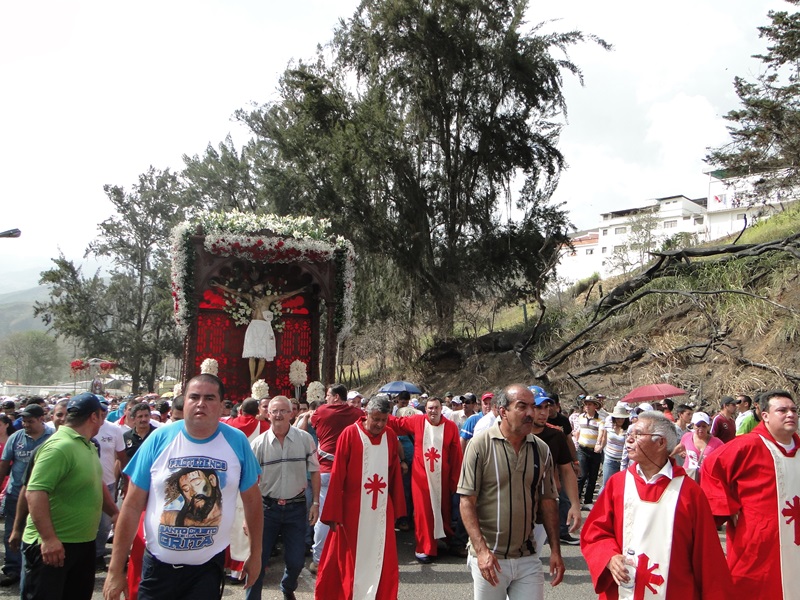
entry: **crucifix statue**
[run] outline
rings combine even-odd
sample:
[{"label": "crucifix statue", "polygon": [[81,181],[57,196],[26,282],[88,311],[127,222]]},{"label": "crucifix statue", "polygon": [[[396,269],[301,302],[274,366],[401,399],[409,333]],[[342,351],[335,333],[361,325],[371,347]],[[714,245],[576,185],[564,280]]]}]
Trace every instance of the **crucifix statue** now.
[{"label": "crucifix statue", "polygon": [[259,379],[267,361],[274,360],[276,353],[275,336],[271,324],[273,316],[270,306],[274,303],[283,301],[304,291],[305,287],[279,295],[263,295],[265,284],[258,284],[253,287],[252,293],[242,292],[225,286],[212,280],[210,285],[245,300],[252,308],[251,320],[246,329],[242,357],[249,360],[249,366],[251,385]]}]

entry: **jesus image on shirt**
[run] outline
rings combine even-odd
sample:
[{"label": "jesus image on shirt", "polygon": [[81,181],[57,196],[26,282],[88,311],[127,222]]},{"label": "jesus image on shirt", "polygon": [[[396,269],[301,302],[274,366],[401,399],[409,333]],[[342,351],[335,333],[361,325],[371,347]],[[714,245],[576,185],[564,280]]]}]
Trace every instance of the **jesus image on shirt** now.
[{"label": "jesus image on shirt", "polygon": [[219,526],[221,519],[221,494],[219,488],[219,480],[215,470],[211,469],[196,469],[191,467],[178,470],[167,479],[165,509],[162,514],[161,524],[181,527],[188,526]]}]

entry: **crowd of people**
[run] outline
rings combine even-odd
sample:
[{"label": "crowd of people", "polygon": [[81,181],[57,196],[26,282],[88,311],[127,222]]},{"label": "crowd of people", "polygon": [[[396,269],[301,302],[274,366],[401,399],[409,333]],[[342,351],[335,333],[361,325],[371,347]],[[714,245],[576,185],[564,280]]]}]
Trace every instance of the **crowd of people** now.
[{"label": "crowd of people", "polygon": [[[206,373],[188,380],[184,393],[170,400],[151,395],[121,401],[87,392],[64,398],[5,400],[0,417],[0,482],[5,529],[1,587],[19,585],[21,598],[91,599],[97,570],[107,570],[104,599],[218,599],[226,584],[243,585],[247,600],[261,599],[268,560],[282,553],[281,594],[293,600],[304,567],[316,578],[315,599],[396,599],[400,585],[395,531],[414,531],[416,561],[428,565],[444,552],[466,559],[476,600],[544,598],[546,571],[553,587],[565,577],[561,544],[580,545],[598,596],[609,598],[800,598],[800,469],[797,405],[789,392],[780,390],[720,398],[717,415],[669,400],[608,405],[602,394],[579,396],[573,411],[566,415],[558,395],[535,385],[514,384],[481,393],[363,395],[337,383],[328,386],[324,402],[278,396],[231,401],[220,378]],[[727,527],[724,551],[717,530]]]}]

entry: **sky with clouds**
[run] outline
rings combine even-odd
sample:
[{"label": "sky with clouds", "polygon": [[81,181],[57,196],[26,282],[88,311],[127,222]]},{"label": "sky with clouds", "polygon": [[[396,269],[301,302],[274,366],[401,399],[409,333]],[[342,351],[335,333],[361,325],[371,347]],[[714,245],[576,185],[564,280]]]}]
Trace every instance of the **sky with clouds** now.
[{"label": "sky with clouds", "polygon": [[[41,0],[33,2],[5,2],[0,9],[0,137],[0,231],[16,227],[24,232],[19,239],[0,239],[0,293],[35,285],[29,269],[44,269],[59,252],[80,263],[99,222],[111,216],[112,207],[102,190],[104,184],[130,186],[149,166],[181,170],[183,154],[201,154],[209,142],[216,146],[230,132],[239,147],[247,133],[230,118],[236,109],[276,99],[277,80],[291,60],[313,57],[317,44],[328,41],[339,18],[348,18],[359,3],[355,0],[295,0],[291,2],[248,0],[141,0],[133,4],[102,0]],[[707,196],[705,148],[726,142],[724,114],[738,105],[731,81],[737,75],[752,78],[761,66],[750,55],[765,50],[755,28],[767,23],[767,10],[790,10],[794,7],[779,0],[674,0],[668,3],[646,3],[622,0],[601,3],[588,0],[562,0],[553,3],[531,2],[528,23],[546,22],[544,31],[582,30],[605,39],[615,47],[608,52],[591,43],[570,50],[570,57],[583,70],[584,86],[567,74],[564,87],[570,115],[559,144],[569,164],[553,200],[566,203],[578,228],[592,227],[601,212],[645,204],[651,199],[680,193],[693,198]]]}]

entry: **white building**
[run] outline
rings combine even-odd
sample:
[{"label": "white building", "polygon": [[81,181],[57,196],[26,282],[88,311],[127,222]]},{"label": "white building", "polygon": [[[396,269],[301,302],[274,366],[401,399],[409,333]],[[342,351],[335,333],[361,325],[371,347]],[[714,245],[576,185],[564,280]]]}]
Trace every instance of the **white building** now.
[{"label": "white building", "polygon": [[[752,198],[753,178],[726,178],[724,171],[710,171],[708,198],[692,199],[682,195],[658,198],[643,206],[603,213],[597,228],[578,232],[570,236],[574,249],[564,248],[558,268],[559,277],[571,283],[588,277],[596,272],[603,278],[636,268],[649,261],[648,249],[657,250],[671,237],[681,234],[697,243],[713,241],[741,231],[745,225],[749,226],[784,209],[788,203],[778,197],[758,199],[755,203]],[[649,234],[637,234],[636,229],[642,230],[642,220],[651,216],[655,227],[648,227]],[[649,238],[649,248],[639,246],[643,238]]]},{"label": "white building", "polygon": [[746,178],[725,178],[725,171],[708,171],[709,179],[708,206],[707,207],[709,240],[715,240],[739,232],[745,228],[745,222],[748,227],[756,223],[759,219],[768,218],[784,209],[786,205],[794,201],[782,202],[780,197],[752,199],[753,183],[757,176]]},{"label": "white building", "polygon": [[580,231],[570,236],[573,248],[564,247],[562,252],[557,271],[560,278],[571,283],[590,276],[594,273],[601,273],[602,267],[602,258],[599,251],[598,240],[599,236],[597,230],[591,231]]}]

